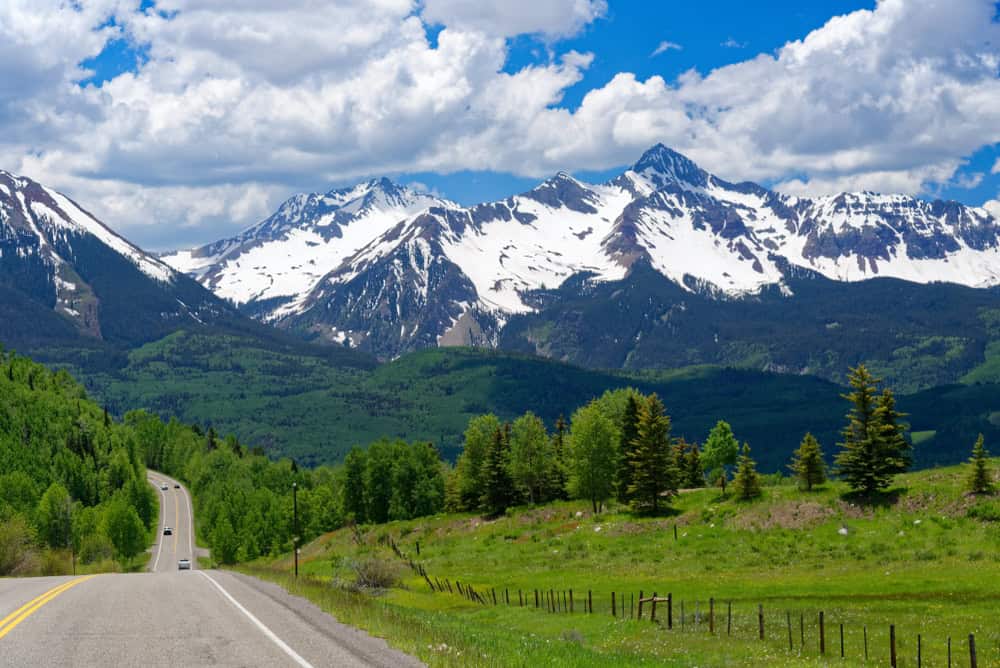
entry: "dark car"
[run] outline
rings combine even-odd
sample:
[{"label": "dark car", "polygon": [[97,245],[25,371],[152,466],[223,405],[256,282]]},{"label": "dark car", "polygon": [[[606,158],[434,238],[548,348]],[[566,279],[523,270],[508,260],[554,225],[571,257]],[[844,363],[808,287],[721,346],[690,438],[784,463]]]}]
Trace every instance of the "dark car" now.
[{"label": "dark car", "polygon": [[167,536],[172,535],[172,528],[170,527],[164,527],[163,534],[163,535]]},{"label": "dark car", "polygon": [[176,483],[175,482],[174,487],[175,489],[179,489],[181,488],[180,484]]}]

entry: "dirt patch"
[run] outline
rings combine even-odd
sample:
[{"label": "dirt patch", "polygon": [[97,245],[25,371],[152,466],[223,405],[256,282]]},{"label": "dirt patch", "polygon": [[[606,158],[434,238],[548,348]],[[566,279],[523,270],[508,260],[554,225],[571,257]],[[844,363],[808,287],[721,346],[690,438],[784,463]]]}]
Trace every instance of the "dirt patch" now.
[{"label": "dirt patch", "polygon": [[730,520],[729,524],[732,528],[765,530],[774,528],[795,529],[809,528],[821,524],[839,513],[829,506],[813,501],[788,501],[783,503],[762,507],[750,508]]}]

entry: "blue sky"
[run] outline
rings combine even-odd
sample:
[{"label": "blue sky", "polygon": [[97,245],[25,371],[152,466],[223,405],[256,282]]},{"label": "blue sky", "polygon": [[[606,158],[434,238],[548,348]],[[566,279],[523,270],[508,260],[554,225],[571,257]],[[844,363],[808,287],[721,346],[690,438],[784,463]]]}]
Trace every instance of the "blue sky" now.
[{"label": "blue sky", "polygon": [[417,183],[464,204],[496,199],[525,190],[560,169],[591,181],[605,180],[659,141],[686,153],[705,168],[731,180],[753,180],[781,191],[809,195],[855,189],[894,191],[1000,207],[1000,24],[995,0],[892,0],[752,3],[722,0],[706,3],[611,0],[401,1],[374,6],[365,0],[338,0],[321,5],[295,0],[263,0],[238,11],[196,0],[135,0],[132,9],[109,13],[107,3],[41,0],[35,18],[18,31],[18,14],[0,17],[14,28],[0,54],[0,124],[0,166],[38,178],[71,194],[138,243],[157,249],[210,241],[259,220],[294,192],[322,190],[385,174],[402,183]]}]

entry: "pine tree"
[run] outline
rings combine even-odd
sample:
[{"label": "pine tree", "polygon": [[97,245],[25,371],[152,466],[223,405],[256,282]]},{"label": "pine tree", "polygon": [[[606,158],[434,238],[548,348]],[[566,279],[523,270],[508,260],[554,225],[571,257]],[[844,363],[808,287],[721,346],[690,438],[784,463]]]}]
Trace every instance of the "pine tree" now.
[{"label": "pine tree", "polygon": [[968,487],[969,491],[975,494],[987,494],[993,491],[992,473],[990,469],[988,459],[989,455],[984,444],[984,436],[980,433],[972,450],[972,456],[969,461],[972,466],[968,481]]},{"label": "pine tree", "polygon": [[549,471],[546,495],[547,500],[568,498],[567,488],[568,478],[567,469],[568,465],[567,458],[566,437],[567,425],[564,418],[561,414],[557,419],[555,426],[555,432],[552,437],[552,459]]},{"label": "pine tree", "polygon": [[751,500],[761,495],[761,490],[759,478],[754,460],[750,456],[750,446],[745,442],[738,460],[737,469],[733,484],[736,489],[737,497],[742,500]]},{"label": "pine tree", "polygon": [[793,460],[790,468],[798,479],[800,488],[811,491],[814,486],[823,484],[826,480],[825,463],[820,445],[811,433],[807,433],[803,439],[798,449],[793,454]]},{"label": "pine tree", "polygon": [[514,497],[514,484],[509,474],[509,439],[510,431],[508,423],[504,428],[496,430],[486,456],[484,464],[484,485],[481,498],[481,507],[488,516],[497,516],[502,514],[512,505]]},{"label": "pine tree", "polygon": [[363,524],[367,519],[365,496],[365,474],[367,465],[365,452],[356,446],[347,455],[344,462],[344,476],[342,505],[345,516],[359,524]]},{"label": "pine tree", "polygon": [[690,445],[684,460],[685,474],[685,486],[692,489],[704,487],[704,472],[699,449],[697,442]]},{"label": "pine tree", "polygon": [[618,458],[616,474],[616,498],[621,503],[627,503],[631,500],[629,490],[632,484],[632,459],[638,434],[639,401],[636,394],[630,393],[627,398],[621,426],[621,435],[618,452]]},{"label": "pine tree", "polygon": [[853,405],[847,416],[847,424],[842,432],[841,450],[835,460],[839,474],[845,479],[853,490],[869,496],[887,487],[895,474],[906,470],[910,464],[909,445],[904,437],[905,427],[899,420],[904,416],[896,410],[894,396],[888,388],[879,396],[877,392],[877,381],[863,364],[850,371],[849,380],[852,391],[843,397]]},{"label": "pine tree", "polygon": [[637,431],[630,457],[632,482],[627,491],[634,511],[657,513],[659,509],[660,498],[664,493],[671,496],[677,493],[677,478],[670,441],[671,419],[665,414],[663,405],[656,394],[652,394],[639,405]]}]

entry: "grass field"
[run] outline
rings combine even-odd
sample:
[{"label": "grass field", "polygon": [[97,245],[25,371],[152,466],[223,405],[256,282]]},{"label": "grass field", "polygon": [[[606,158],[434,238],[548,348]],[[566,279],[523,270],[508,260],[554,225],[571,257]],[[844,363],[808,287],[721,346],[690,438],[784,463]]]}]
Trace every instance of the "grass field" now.
[{"label": "grass field", "polygon": [[[889,665],[889,625],[895,625],[899,666],[916,666],[918,633],[923,666],[946,665],[947,639],[952,638],[953,666],[968,665],[967,636],[975,633],[980,666],[1000,665],[1000,500],[962,494],[963,467],[950,467],[899,476],[897,486],[874,506],[846,501],[839,482],[809,494],[787,484],[766,487],[764,498],[748,504],[721,498],[717,489],[681,493],[672,516],[642,519],[613,510],[594,517],[583,502],[520,509],[492,522],[472,515],[454,515],[362,528],[360,543],[351,528],[329,534],[303,548],[300,581],[292,581],[290,558],[250,564],[247,571],[276,581],[311,598],[345,622],[362,626],[434,665],[535,665],[804,666],[840,662],[840,624],[844,625],[846,662],[862,665],[867,631],[870,665]],[[432,593],[425,581],[406,567],[402,583],[377,596],[332,586],[330,581],[349,582],[354,564],[370,559],[399,560],[380,542],[390,536],[407,556],[422,564],[433,579],[460,581],[488,594],[495,588],[502,604],[481,606],[455,594]],[[640,592],[672,595],[674,629],[665,629],[665,605],[658,606],[658,624],[635,620],[630,601]],[[535,610],[533,593],[528,594],[528,607],[519,607],[517,591],[574,591],[575,613]],[[611,616],[611,591],[626,599],[626,615]],[[826,656],[819,655],[819,612],[825,619]],[[708,633],[709,598],[715,598],[715,635]],[[758,640],[758,606],[764,606],[765,641]],[[581,600],[592,590],[594,614],[583,614]],[[732,605],[732,634],[727,633],[727,608]],[[512,607],[503,603],[505,590],[514,598]]]}]

